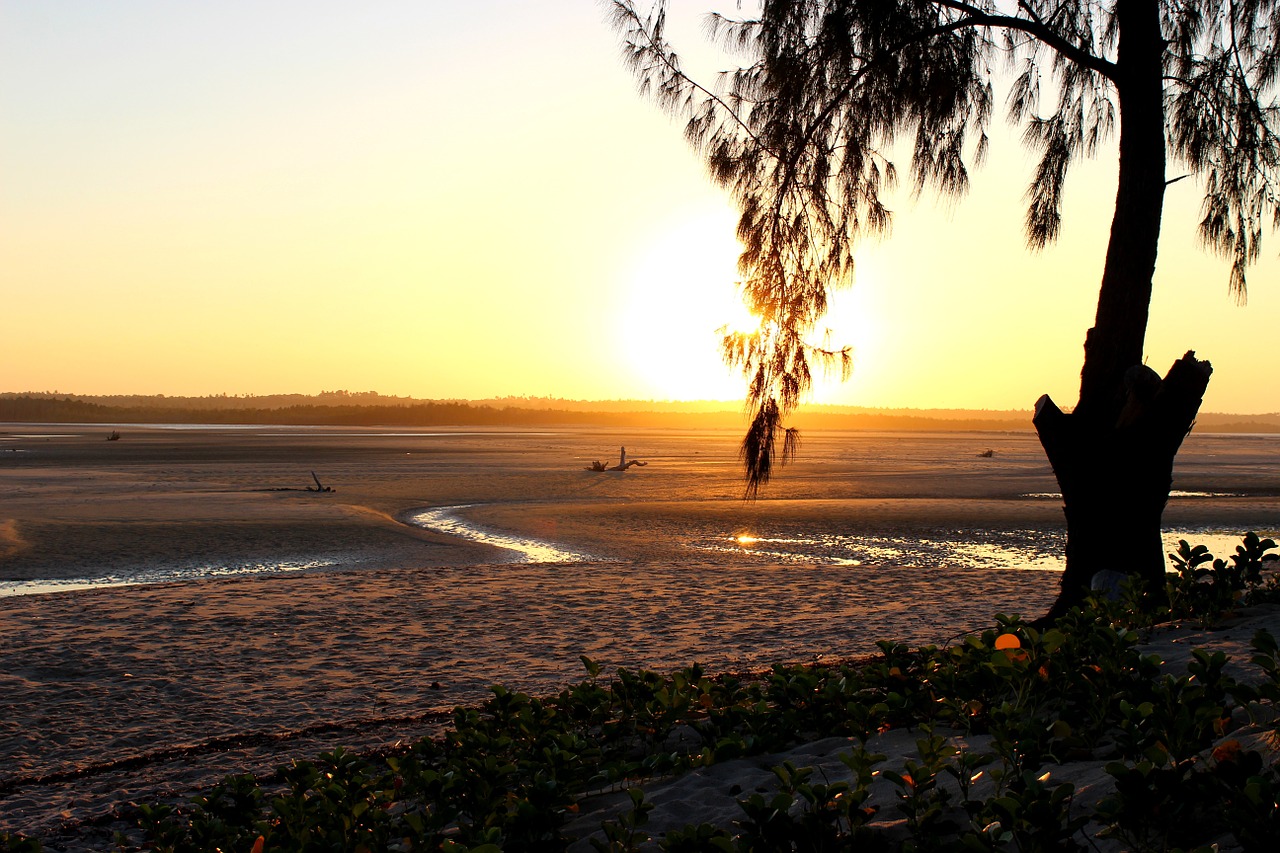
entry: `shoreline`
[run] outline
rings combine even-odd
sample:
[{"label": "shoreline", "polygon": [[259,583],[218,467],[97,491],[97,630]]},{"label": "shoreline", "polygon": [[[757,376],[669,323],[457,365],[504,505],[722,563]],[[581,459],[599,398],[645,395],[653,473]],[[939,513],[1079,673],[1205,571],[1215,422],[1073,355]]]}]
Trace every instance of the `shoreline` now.
[{"label": "shoreline", "polygon": [[[81,590],[247,576],[434,566],[587,563],[641,559],[688,563],[722,558],[743,564],[770,561],[837,568],[876,565],[922,569],[975,568],[1061,572],[1064,532],[1058,501],[1037,495],[1010,499],[949,501],[930,498],[726,501],[513,501],[410,507],[390,513],[352,504],[308,507],[309,517],[282,518],[279,508],[269,509],[264,519],[178,521],[169,519],[63,522],[59,535],[71,530],[95,549],[91,556],[106,568],[95,574],[88,570],[86,555],[66,548],[32,561],[20,534],[57,523],[0,521],[0,543],[9,543],[0,562],[0,598]],[[1248,530],[1275,537],[1277,529],[1260,524],[1279,518],[1268,501],[1241,495],[1196,494],[1173,498],[1166,513],[1165,549],[1172,552],[1180,538],[1227,556]],[[111,537],[131,539],[131,550],[105,561]],[[190,556],[182,550],[202,544],[210,546],[210,554]]]},{"label": "shoreline", "polygon": [[[63,592],[246,577],[333,571],[365,571],[426,565],[585,564],[616,561],[553,541],[521,535],[518,524],[505,528],[519,514],[531,510],[528,504],[499,504],[409,508],[395,515],[408,528],[487,547],[490,554],[445,563],[425,559],[431,554],[400,549],[363,556],[349,553],[267,556],[251,562],[213,561],[137,566],[106,575],[0,580],[0,599]],[[727,527],[714,535],[701,530],[696,538],[685,534],[678,544],[682,553],[667,553],[666,558],[680,563],[711,559],[719,555],[747,562],[772,561],[830,568],[873,566],[932,570],[948,568],[1062,572],[1063,531],[1051,529],[1032,536],[1028,530],[1008,526],[968,531],[975,539],[956,535],[932,517],[933,528],[922,533],[940,538],[907,540],[896,534],[812,534],[810,538],[728,533]],[[1179,539],[1208,547],[1214,554],[1229,555],[1246,530],[1228,530],[1221,525],[1205,524],[1196,529],[1165,530],[1165,551],[1175,551]],[[804,507],[770,506],[776,516],[816,512],[806,501]],[[474,510],[497,522],[487,524],[469,521],[460,514],[461,510]],[[573,509],[598,511],[600,507],[558,507],[562,519],[574,516]],[[679,508],[691,516],[698,516],[698,507],[686,504]],[[820,553],[838,546],[846,556]],[[842,502],[836,509],[848,511],[850,502]],[[1261,536],[1277,535],[1263,528]],[[541,505],[535,511],[547,512],[549,508]]]}]

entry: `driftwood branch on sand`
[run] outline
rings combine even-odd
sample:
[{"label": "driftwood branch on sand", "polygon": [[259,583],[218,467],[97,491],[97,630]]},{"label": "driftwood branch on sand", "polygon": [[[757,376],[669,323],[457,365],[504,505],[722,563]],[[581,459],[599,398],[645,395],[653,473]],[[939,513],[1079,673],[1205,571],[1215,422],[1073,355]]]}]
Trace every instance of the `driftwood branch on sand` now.
[{"label": "driftwood branch on sand", "polygon": [[633,466],[644,466],[649,463],[638,460],[627,460],[626,455],[625,447],[620,448],[620,460],[618,464],[614,466],[608,466],[604,463],[598,460],[594,461],[591,465],[586,467],[585,470],[596,472],[617,471],[619,472],[624,471]]},{"label": "driftwood branch on sand", "polygon": [[306,486],[305,488],[291,487],[278,487],[255,490],[258,491],[281,492],[290,492],[303,491],[311,493],[335,493],[336,489],[324,485],[313,470],[311,474],[316,486]]},{"label": "driftwood branch on sand", "polygon": [[585,470],[596,472],[617,471],[623,471],[633,466],[647,466],[647,462],[636,460],[630,460],[623,464],[612,466],[607,466],[603,463],[597,460],[592,463],[592,465],[586,467]]},{"label": "driftwood branch on sand", "polygon": [[332,488],[323,485],[314,471],[312,471],[311,474],[316,484],[315,488],[307,487],[305,491],[320,492],[334,492]]}]

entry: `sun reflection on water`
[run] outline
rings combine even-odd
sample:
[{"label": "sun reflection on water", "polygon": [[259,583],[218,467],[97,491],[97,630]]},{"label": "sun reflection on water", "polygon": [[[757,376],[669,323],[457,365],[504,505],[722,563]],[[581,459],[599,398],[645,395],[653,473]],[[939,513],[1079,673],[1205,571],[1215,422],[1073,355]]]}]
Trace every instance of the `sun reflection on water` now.
[{"label": "sun reflection on water", "polygon": [[[1064,567],[1065,530],[1022,529],[1000,530],[929,530],[914,536],[901,534],[883,535],[788,529],[771,536],[759,530],[729,534],[705,528],[684,532],[684,547],[694,551],[789,563],[843,567],[876,566],[907,566],[919,568],[959,568],[1034,571],[1062,571]],[[1233,553],[1241,535],[1214,530],[1182,530],[1166,531],[1163,538],[1166,552],[1176,551],[1179,539],[1208,546],[1212,553],[1223,556]]]}]

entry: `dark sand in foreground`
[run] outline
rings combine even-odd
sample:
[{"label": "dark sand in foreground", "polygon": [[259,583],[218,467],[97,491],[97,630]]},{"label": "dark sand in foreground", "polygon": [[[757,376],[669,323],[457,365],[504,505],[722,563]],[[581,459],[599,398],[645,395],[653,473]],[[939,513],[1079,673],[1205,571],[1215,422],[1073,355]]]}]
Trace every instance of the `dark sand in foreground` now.
[{"label": "dark sand in foreground", "polygon": [[[195,790],[232,771],[269,772],[282,761],[342,745],[368,749],[435,731],[452,705],[480,700],[491,682],[542,693],[580,677],[582,653],[605,665],[670,669],[698,660],[716,670],[860,654],[881,637],[936,643],[987,623],[994,611],[1038,614],[1053,597],[1054,573],[777,563],[747,551],[710,553],[685,548],[677,532],[692,523],[732,533],[780,522],[898,532],[1061,527],[1057,502],[1020,497],[1055,490],[1033,434],[825,434],[810,436],[802,462],[784,473],[757,504],[742,504],[735,434],[589,430],[411,435],[293,429],[143,430],[123,427],[120,442],[105,442],[105,427],[0,427],[0,582],[124,574],[146,566],[241,566],[328,562],[334,569],[0,598],[0,829],[42,835],[73,850],[126,803]],[[1277,528],[1280,516],[1280,464],[1271,438],[1192,436],[1180,461],[1176,489],[1237,496],[1175,499],[1167,524],[1236,531]],[[479,521],[565,543],[599,558],[584,565],[516,565],[505,552],[407,526],[398,519],[415,507],[464,505]],[[613,460],[622,443],[650,465],[618,476],[582,471],[592,459]],[[305,492],[313,470],[335,493]]]}]

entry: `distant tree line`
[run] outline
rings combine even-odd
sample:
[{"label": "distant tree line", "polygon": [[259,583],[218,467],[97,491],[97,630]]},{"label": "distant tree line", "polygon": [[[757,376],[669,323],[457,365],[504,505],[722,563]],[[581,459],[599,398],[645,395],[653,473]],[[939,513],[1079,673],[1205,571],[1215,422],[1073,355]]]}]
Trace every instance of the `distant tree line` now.
[{"label": "distant tree line", "polygon": [[582,424],[626,420],[624,413],[596,413],[487,407],[458,402],[417,402],[410,404],[331,404],[313,403],[273,407],[236,405],[236,398],[228,398],[222,406],[155,404],[110,405],[67,397],[21,395],[0,397],[0,421],[63,423],[148,423],[372,426],[523,425]]},{"label": "distant tree line", "polygon": [[[447,401],[420,401],[390,404],[312,403],[272,407],[236,405],[245,398],[196,398],[196,405],[180,405],[173,397],[116,405],[67,396],[0,394],[0,422],[57,423],[146,424],[150,423],[369,426],[545,426],[558,425],[741,429],[744,415],[740,412],[632,411],[600,411],[484,405]],[[921,415],[810,413],[804,419],[810,429],[915,430],[1030,430],[1027,418],[940,418]],[[219,400],[220,406],[207,405],[210,399]]]},{"label": "distant tree line", "polygon": [[197,396],[139,395],[100,395],[45,392],[0,393],[0,398],[29,397],[35,399],[68,399],[114,407],[131,407],[157,409],[206,409],[251,408],[271,409],[299,405],[378,405],[387,407],[409,405],[425,401],[407,397],[382,395],[374,391],[358,392],[336,390],[310,395],[300,393],[259,395],[232,395],[225,393]]},{"label": "distant tree line", "polygon": [[[311,402],[288,405],[244,405],[274,398],[220,396],[195,398],[157,397],[86,398],[69,395],[0,393],[0,422],[29,423],[157,424],[166,423],[227,425],[232,424],[429,427],[444,426],[550,426],[653,427],[684,429],[740,429],[745,415],[740,411],[714,411],[648,410],[642,401],[632,401],[628,411],[621,401],[609,401],[596,411],[583,401],[565,401],[565,408],[533,408],[513,400],[513,405],[451,401],[428,401],[358,395],[375,403],[340,402],[340,395],[279,395]],[[1033,429],[1028,415],[1021,413],[967,412],[963,410],[825,410],[818,409],[797,414],[796,422],[807,429],[881,431],[979,431],[1022,432]],[[1206,414],[1201,416],[1200,431],[1228,433],[1280,433],[1280,414],[1249,416]]]}]

